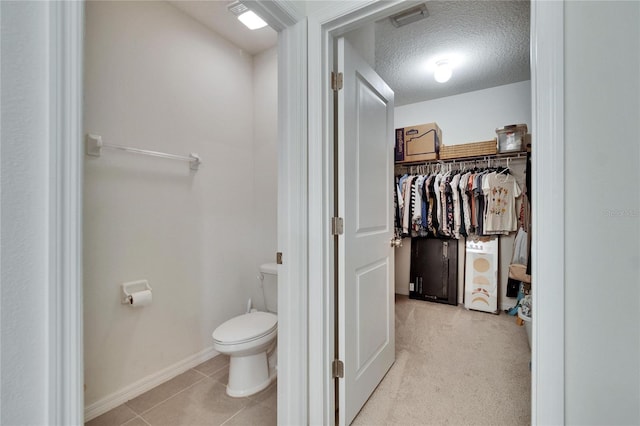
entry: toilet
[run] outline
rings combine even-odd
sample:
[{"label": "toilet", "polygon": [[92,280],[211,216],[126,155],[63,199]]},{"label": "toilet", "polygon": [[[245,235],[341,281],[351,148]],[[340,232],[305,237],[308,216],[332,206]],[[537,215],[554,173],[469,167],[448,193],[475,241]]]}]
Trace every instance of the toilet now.
[{"label": "toilet", "polygon": [[264,306],[267,312],[252,310],[248,313],[231,318],[216,328],[212,335],[215,350],[230,357],[229,376],[226,392],[231,397],[245,397],[256,393],[268,387],[276,378],[277,296],[277,267],[275,263],[261,265],[259,278],[262,286]]}]

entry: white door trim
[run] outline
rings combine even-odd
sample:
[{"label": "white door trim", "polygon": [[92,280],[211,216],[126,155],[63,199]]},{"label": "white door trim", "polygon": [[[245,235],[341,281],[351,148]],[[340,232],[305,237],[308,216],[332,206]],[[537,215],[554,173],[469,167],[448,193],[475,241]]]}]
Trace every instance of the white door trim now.
[{"label": "white door trim", "polygon": [[278,39],[278,203],[277,228],[278,249],[283,255],[283,262],[278,268],[278,384],[277,407],[278,425],[306,424],[308,420],[308,375],[310,355],[307,344],[309,311],[308,296],[308,258],[309,254],[308,217],[305,213],[308,209],[307,120],[307,22],[291,2],[283,1],[276,2],[257,0],[246,3],[279,32]]},{"label": "white door trim", "polygon": [[532,237],[533,312],[532,361],[532,424],[564,424],[564,340],[565,336],[564,313],[564,222],[565,218],[564,207],[565,166],[564,159],[564,2],[532,1],[531,6],[532,134],[533,140],[532,165],[533,169],[532,192]]},{"label": "white door trim", "polygon": [[84,424],[83,371],[83,313],[82,278],[82,190],[83,160],[82,137],[82,103],[83,59],[84,2],[50,2],[50,16],[50,165],[50,207],[49,271],[50,275],[48,320],[49,326],[49,381],[48,394],[49,404],[48,417],[51,424]]},{"label": "white door trim", "polygon": [[[334,358],[334,336],[327,331],[334,329],[334,275],[333,263],[334,249],[329,227],[330,219],[333,215],[334,203],[329,191],[334,185],[332,162],[333,156],[333,144],[324,143],[327,137],[322,123],[323,105],[318,102],[308,102],[308,211],[309,260],[308,265],[309,276],[308,287],[309,309],[308,347],[309,355],[308,382],[309,386],[308,403],[308,425],[329,425],[335,421],[334,408],[335,393],[331,376],[331,363]],[[309,84],[307,94],[310,99],[322,99],[324,94],[329,90],[329,82],[321,76],[330,75],[329,71],[324,69],[319,56],[308,56],[308,81],[320,82],[314,85]],[[308,50],[312,46],[319,51],[322,45],[318,22],[310,19],[307,26]]]},{"label": "white door trim", "polygon": [[[82,225],[83,136],[82,123],[83,43],[84,36],[84,1],[70,2],[50,2],[50,54],[51,66],[50,83],[51,155],[49,164],[51,172],[50,189],[50,284],[48,318],[50,326],[49,341],[50,374],[47,392],[49,401],[48,416],[51,424],[84,424],[83,370]],[[285,0],[277,2],[253,0],[253,6],[279,33],[279,170],[279,222],[278,241],[279,251],[286,251],[285,264],[281,269],[280,284],[288,291],[280,292],[279,301],[285,321],[279,325],[280,380],[287,384],[278,389],[278,415],[280,424],[303,424],[307,422],[307,353],[306,349],[307,321],[307,266],[306,214],[306,133],[306,73],[300,71],[300,64],[306,65],[306,26],[294,4]]]},{"label": "white door trim", "polygon": [[283,264],[278,267],[278,424],[306,424],[308,416],[308,353],[307,349],[308,305],[308,276],[307,272],[309,240],[307,218],[307,155],[306,108],[307,104],[306,89],[307,84],[306,69],[306,21],[302,20],[280,32],[278,52],[278,85],[279,89],[278,104],[279,113],[278,174],[278,251],[283,253]]},{"label": "white door trim", "polygon": [[[563,132],[563,69],[564,55],[562,42],[564,33],[563,2],[533,1],[531,10],[532,76],[532,98],[534,149],[533,215],[533,269],[535,297],[532,392],[532,424],[562,424],[564,419],[564,210],[562,193],[556,190],[564,187]],[[310,310],[308,343],[310,353],[323,353],[309,360],[309,383],[315,385],[309,389],[309,424],[332,424],[334,420],[333,382],[330,378],[330,360],[333,353],[333,273],[330,264],[332,250],[326,227],[332,211],[333,190],[332,171],[332,139],[333,115],[327,83],[332,60],[332,37],[354,28],[359,24],[398,7],[398,3],[364,2],[346,2],[342,6],[334,2],[330,7],[317,11],[308,17],[308,59],[309,83],[308,88],[309,172],[309,210],[299,213],[309,217],[309,253],[320,254],[309,257],[308,270],[317,272],[309,277],[309,297],[316,309]],[[538,287],[537,282],[554,284]],[[323,312],[318,312],[318,305],[323,305]]]},{"label": "white door trim", "polygon": [[[309,258],[308,263],[309,279],[308,283],[309,311],[308,333],[309,363],[308,374],[308,425],[331,425],[335,423],[335,391],[331,368],[335,352],[334,332],[335,328],[334,253],[333,239],[329,231],[330,218],[334,215],[334,195],[333,96],[329,88],[329,79],[333,60],[333,38],[357,26],[362,15],[370,19],[398,8],[398,3],[364,1],[334,2],[308,16],[308,85],[307,90],[308,102],[308,211],[299,213],[308,215]],[[287,125],[297,125],[291,122]]]}]

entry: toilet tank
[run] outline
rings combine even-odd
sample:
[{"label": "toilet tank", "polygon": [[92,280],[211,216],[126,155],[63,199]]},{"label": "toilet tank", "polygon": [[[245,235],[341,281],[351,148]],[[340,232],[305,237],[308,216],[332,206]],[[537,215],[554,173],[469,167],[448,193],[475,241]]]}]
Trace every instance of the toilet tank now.
[{"label": "toilet tank", "polygon": [[264,293],[266,310],[269,312],[277,313],[277,278],[278,268],[276,263],[268,263],[260,265],[260,272],[264,278],[262,284],[264,287]]}]

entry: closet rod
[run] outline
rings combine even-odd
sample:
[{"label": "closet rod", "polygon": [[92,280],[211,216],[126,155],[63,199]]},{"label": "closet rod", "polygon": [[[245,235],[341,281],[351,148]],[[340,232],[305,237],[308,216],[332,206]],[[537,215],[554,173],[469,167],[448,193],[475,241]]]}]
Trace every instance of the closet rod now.
[{"label": "closet rod", "polygon": [[396,167],[412,167],[425,165],[446,164],[467,163],[477,161],[502,160],[512,160],[521,158],[525,159],[527,155],[526,151],[525,152],[509,153],[485,155],[466,157],[451,159],[445,159],[429,160],[420,162],[410,163],[395,164]]},{"label": "closet rod", "polygon": [[184,156],[154,151],[146,150],[130,147],[108,144],[104,144],[102,141],[101,136],[88,133],[86,141],[86,154],[92,156],[100,156],[103,148],[118,150],[121,150],[127,152],[176,160],[190,162],[190,170],[198,170],[198,168],[201,163],[200,157],[195,153],[190,153],[189,156]]}]

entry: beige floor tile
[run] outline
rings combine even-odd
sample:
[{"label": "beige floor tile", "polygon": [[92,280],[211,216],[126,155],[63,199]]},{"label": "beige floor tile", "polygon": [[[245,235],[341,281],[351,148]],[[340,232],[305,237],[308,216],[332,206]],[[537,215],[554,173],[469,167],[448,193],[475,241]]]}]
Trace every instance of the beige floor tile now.
[{"label": "beige floor tile", "polygon": [[269,387],[262,391],[249,397],[250,399],[275,410],[277,409],[277,382],[275,382],[269,386]]},{"label": "beige floor tile", "polygon": [[247,398],[232,398],[226,395],[225,386],[210,378],[206,378],[193,386],[178,394],[141,416],[151,425],[156,426],[170,425],[175,426],[182,425],[186,426],[203,425],[220,425],[249,404],[253,402]]},{"label": "beige floor tile", "polygon": [[229,361],[229,357],[226,355],[220,354],[215,357],[193,368],[206,375],[211,376],[223,369],[228,369]]},{"label": "beige floor tile", "polygon": [[275,408],[271,408],[261,404],[255,404],[244,409],[225,423],[224,426],[277,426],[277,413]]},{"label": "beige floor tile", "polygon": [[193,370],[189,370],[139,396],[127,402],[126,405],[138,414],[141,414],[197,382],[205,378],[203,374]]},{"label": "beige floor tile", "polygon": [[137,416],[130,408],[123,404],[93,419],[85,424],[87,426],[119,426],[132,419]]},{"label": "beige floor tile", "polygon": [[229,367],[227,366],[211,374],[210,377],[216,381],[226,386],[228,384],[229,372]]},{"label": "beige floor tile", "polygon": [[135,417],[135,418],[122,425],[123,426],[150,426],[140,417]]}]

